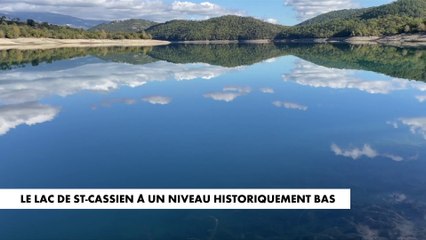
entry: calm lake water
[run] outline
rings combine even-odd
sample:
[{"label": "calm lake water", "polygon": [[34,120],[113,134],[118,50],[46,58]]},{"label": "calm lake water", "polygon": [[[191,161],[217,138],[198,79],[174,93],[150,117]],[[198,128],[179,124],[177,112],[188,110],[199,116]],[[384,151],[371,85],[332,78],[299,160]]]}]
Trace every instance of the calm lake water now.
[{"label": "calm lake water", "polygon": [[426,49],[371,46],[326,45],[175,45],[151,48],[105,48],[38,50],[26,51],[12,50],[0,52],[0,188],[352,188],[352,211],[249,211],[237,210],[209,211],[110,210],[94,211],[0,211],[0,239],[217,239],[398,239],[403,240],[426,239]]}]

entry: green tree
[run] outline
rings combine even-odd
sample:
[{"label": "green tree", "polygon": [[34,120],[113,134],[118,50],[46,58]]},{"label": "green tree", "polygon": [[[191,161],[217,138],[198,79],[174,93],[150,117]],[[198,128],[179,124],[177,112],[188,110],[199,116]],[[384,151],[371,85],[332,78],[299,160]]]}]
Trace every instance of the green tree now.
[{"label": "green tree", "polygon": [[9,38],[16,38],[20,37],[20,28],[15,24],[11,26],[8,26],[6,33],[6,37]]},{"label": "green tree", "polygon": [[417,31],[422,32],[426,31],[426,24],[424,23],[419,23],[417,26]]},{"label": "green tree", "polygon": [[32,27],[36,26],[36,22],[32,19],[27,19],[27,25]]},{"label": "green tree", "polygon": [[408,25],[407,24],[404,28],[404,31],[405,33],[409,33],[411,30],[410,26]]}]

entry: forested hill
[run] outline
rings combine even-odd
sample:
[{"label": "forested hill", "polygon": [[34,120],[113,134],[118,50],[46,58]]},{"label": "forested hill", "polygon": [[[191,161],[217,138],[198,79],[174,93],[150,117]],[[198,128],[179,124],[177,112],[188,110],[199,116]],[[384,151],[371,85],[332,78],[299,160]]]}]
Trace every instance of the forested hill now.
[{"label": "forested hill", "polygon": [[340,37],[363,36],[379,36],[392,35],[404,33],[426,32],[426,0],[399,0],[389,4],[371,8],[357,9],[335,11],[320,15],[288,29],[280,33],[277,38],[319,38]]},{"label": "forested hill", "polygon": [[400,0],[395,2],[388,4],[376,7],[358,9],[354,9],[334,11],[320,15],[316,17],[312,18],[301,23],[297,26],[302,26],[314,24],[321,24],[332,21],[349,20],[367,20],[375,18],[384,18],[390,16],[408,17],[417,18],[426,18],[426,0]]},{"label": "forested hill", "polygon": [[280,32],[286,29],[286,27],[279,25],[268,23],[251,17],[229,16],[223,16],[202,21],[176,20],[153,26],[146,30],[154,39],[178,41],[205,40],[239,40],[262,39],[273,39]]},{"label": "forested hill", "polygon": [[150,21],[133,19],[122,21],[116,21],[106,24],[102,24],[88,31],[46,23],[42,23],[29,19],[25,22],[10,19],[0,16],[0,38],[35,37],[64,38],[102,38],[123,39],[152,38],[161,40],[178,41],[229,40],[286,39],[323,38],[365,36],[387,36],[405,33],[426,33],[426,0],[399,0],[388,4],[376,7],[335,11],[320,15],[297,25],[290,27],[269,23],[252,17],[230,16],[223,16],[201,21],[175,20],[159,24]]},{"label": "forested hill", "polygon": [[250,17],[228,16],[220,17],[202,21],[198,21],[176,20],[153,26],[147,29],[154,39],[177,41],[204,40],[241,40],[260,39],[317,38],[343,37],[362,36],[383,36],[394,35],[404,33],[411,33],[426,32],[426,0],[399,0],[389,4],[376,7],[335,11],[318,16],[293,27],[289,27],[272,24]]},{"label": "forested hill", "polygon": [[21,67],[35,66],[43,62],[48,63],[59,60],[90,55],[108,61],[135,64],[145,64],[159,60],[182,64],[198,62],[227,67],[235,67],[254,64],[272,58],[290,55],[304,59],[315,64],[330,68],[349,69],[355,69],[378,72],[394,77],[416,80],[426,81],[426,49],[408,48],[374,45],[362,45],[354,46],[339,44],[334,45],[329,44],[207,44],[174,44],[153,48],[149,47],[118,47],[96,48],[63,48],[43,50],[0,50],[0,70],[8,70]]},{"label": "forested hill", "polygon": [[128,20],[118,21],[114,21],[107,23],[103,23],[89,29],[91,31],[99,31],[103,30],[107,32],[139,32],[143,31],[152,26],[158,24],[158,23],[152,21],[140,19],[130,19]]},{"label": "forested hill", "polygon": [[144,31],[128,33],[124,32],[107,32],[102,30],[90,31],[68,27],[69,26],[60,26],[47,23],[40,23],[33,20],[29,19],[24,22],[17,20],[10,20],[3,16],[0,16],[0,38],[44,38],[67,39],[149,39],[152,37]]}]

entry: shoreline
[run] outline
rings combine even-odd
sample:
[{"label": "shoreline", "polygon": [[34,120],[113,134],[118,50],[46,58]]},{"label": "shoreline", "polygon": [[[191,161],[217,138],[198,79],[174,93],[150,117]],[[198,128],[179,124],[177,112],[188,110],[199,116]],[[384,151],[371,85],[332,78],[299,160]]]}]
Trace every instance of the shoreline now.
[{"label": "shoreline", "polygon": [[380,37],[374,36],[369,37],[325,38],[312,38],[290,39],[282,39],[276,40],[266,39],[244,40],[210,40],[188,41],[168,41],[149,39],[126,39],[122,40],[100,39],[63,39],[41,38],[18,38],[16,39],[0,38],[0,50],[15,49],[25,50],[36,49],[71,48],[72,47],[102,47],[125,46],[138,46],[142,47],[159,46],[173,44],[258,44],[283,43],[303,43],[310,44],[345,43],[355,45],[377,44],[401,47],[426,47],[426,34],[401,34],[397,35]]},{"label": "shoreline", "polygon": [[421,47],[426,46],[426,34],[400,34],[398,35],[389,36],[385,36],[379,37],[380,36],[359,37],[323,38],[316,38],[294,39],[288,39],[276,40],[273,42],[284,43],[346,43],[354,45],[377,44],[397,46],[405,47]]},{"label": "shoreline", "polygon": [[199,45],[208,44],[236,44],[240,43],[255,44],[263,44],[272,43],[275,41],[271,39],[254,39],[252,40],[200,40],[180,41],[173,41],[170,43],[177,44],[201,44]]},{"label": "shoreline", "polygon": [[201,44],[199,45],[206,44],[257,44],[280,43],[304,43],[309,44],[313,43],[315,44],[338,43],[345,43],[355,45],[377,44],[397,46],[408,47],[421,47],[426,46],[426,34],[398,34],[400,35],[386,36],[352,37],[344,37],[322,38],[312,38],[290,39],[265,39],[243,40],[205,40],[183,41],[172,41],[171,44]]},{"label": "shoreline", "polygon": [[15,49],[19,49],[23,50],[28,49],[48,49],[59,48],[82,47],[102,47],[125,46],[136,46],[145,47],[167,45],[172,42],[166,41],[146,39],[126,39],[122,40],[102,39],[63,39],[41,38],[15,38],[17,39],[0,38],[0,50]]}]

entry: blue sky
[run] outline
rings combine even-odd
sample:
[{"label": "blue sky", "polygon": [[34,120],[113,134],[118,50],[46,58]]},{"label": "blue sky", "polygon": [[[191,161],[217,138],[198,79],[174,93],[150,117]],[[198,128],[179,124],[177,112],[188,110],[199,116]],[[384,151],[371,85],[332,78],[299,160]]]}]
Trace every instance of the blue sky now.
[{"label": "blue sky", "polygon": [[[230,1],[224,0],[218,0],[214,1],[211,1],[226,8],[235,9],[240,9],[246,12],[247,15],[254,16],[258,18],[267,19],[269,18],[278,20],[279,24],[292,25],[297,23],[301,21],[297,17],[297,11],[295,11],[291,5],[285,5],[285,0],[242,0],[234,0]],[[389,3],[392,0],[365,0],[343,1],[336,0],[328,2],[333,2],[333,5],[339,5],[336,3],[341,2],[343,3],[348,2],[352,2],[354,5],[354,7],[367,7],[376,6]],[[318,2],[318,4],[325,1],[320,1],[310,0],[305,2],[313,3]],[[202,0],[194,1],[195,2],[203,2]],[[342,4],[343,6],[346,4]]]},{"label": "blue sky", "polygon": [[173,19],[204,19],[223,15],[232,14],[250,16],[276,23],[287,25],[292,25],[325,12],[342,9],[375,6],[392,2],[392,0],[262,0],[177,0],[94,0],[90,1],[86,0],[0,0],[0,11],[6,11],[10,12],[19,11],[50,12],[59,13],[87,19],[95,19],[112,20],[134,18],[142,18],[162,22]]}]

